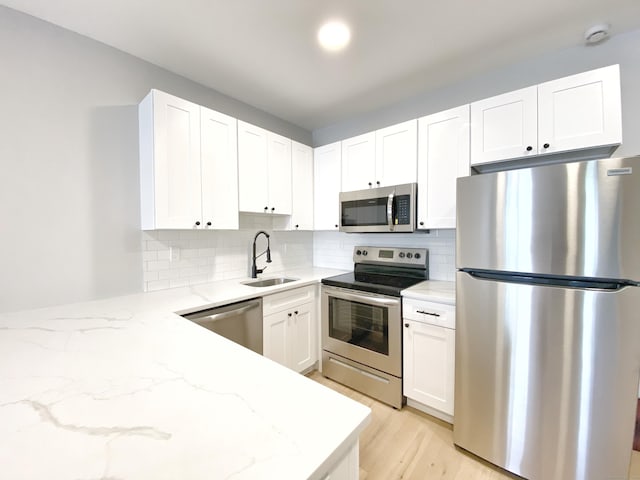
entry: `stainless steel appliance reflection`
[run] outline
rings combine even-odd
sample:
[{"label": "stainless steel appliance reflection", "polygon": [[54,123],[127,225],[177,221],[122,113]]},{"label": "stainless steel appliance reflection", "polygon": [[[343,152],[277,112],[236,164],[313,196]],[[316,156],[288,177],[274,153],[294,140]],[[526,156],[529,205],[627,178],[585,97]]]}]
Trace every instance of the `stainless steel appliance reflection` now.
[{"label": "stainless steel appliance reflection", "polygon": [[474,176],[458,180],[456,359],[454,443],[512,472],[532,480],[597,480],[628,477],[640,367],[640,216],[640,157],[571,163]]},{"label": "stainless steel appliance reflection", "polygon": [[339,193],[340,213],[340,231],[351,233],[384,232],[413,232],[416,228],[417,183],[406,184]]},{"label": "stainless steel appliance reflection", "polygon": [[263,354],[263,331],[262,298],[256,298],[250,300],[239,302],[182,315],[184,317],[220,335],[260,354]]},{"label": "stainless steel appliance reflection", "polygon": [[323,279],[321,307],[322,315],[322,373],[326,376],[398,408],[402,408],[402,332],[401,291],[428,278],[428,257],[426,249],[371,247],[354,247],[355,270],[351,273]]}]

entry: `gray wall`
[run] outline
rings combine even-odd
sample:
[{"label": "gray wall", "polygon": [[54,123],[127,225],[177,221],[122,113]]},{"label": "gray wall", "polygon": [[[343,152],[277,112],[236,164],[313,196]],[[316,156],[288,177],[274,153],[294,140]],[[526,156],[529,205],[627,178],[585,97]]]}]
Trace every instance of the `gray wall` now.
[{"label": "gray wall", "polygon": [[0,312],[85,300],[142,291],[141,233],[139,228],[137,104],[151,88],[158,88],[269,129],[307,144],[311,143],[310,132],[112,48],[47,23],[0,6],[0,90],[3,96],[0,113]]},{"label": "gray wall", "polygon": [[593,46],[582,46],[559,51],[552,54],[524,61],[478,75],[435,91],[427,92],[387,108],[381,109],[313,132],[313,146],[320,146],[390,125],[440,111],[513,90],[588,70],[618,63],[621,67],[621,75],[623,110],[623,145],[613,154],[617,156],[640,154],[640,137],[637,133],[640,129],[640,30],[612,37],[602,44]]}]

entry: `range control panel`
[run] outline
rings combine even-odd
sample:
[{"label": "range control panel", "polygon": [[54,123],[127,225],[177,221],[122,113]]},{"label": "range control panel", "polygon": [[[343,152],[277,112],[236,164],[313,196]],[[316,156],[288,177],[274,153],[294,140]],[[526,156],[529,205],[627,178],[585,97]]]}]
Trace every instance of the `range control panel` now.
[{"label": "range control panel", "polygon": [[401,247],[382,247],[358,246],[354,248],[353,257],[354,263],[380,264],[389,265],[402,265],[420,267],[426,267],[428,264],[428,250],[423,248]]}]

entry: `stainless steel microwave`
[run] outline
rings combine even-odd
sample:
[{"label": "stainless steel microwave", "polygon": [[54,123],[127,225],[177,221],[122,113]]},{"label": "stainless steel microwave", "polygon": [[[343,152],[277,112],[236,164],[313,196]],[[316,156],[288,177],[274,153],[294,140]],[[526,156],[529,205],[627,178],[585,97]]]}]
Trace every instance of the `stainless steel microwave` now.
[{"label": "stainless steel microwave", "polygon": [[417,183],[399,185],[347,192],[341,192],[339,197],[340,213],[340,231],[352,233],[385,232],[413,232],[416,227]]}]

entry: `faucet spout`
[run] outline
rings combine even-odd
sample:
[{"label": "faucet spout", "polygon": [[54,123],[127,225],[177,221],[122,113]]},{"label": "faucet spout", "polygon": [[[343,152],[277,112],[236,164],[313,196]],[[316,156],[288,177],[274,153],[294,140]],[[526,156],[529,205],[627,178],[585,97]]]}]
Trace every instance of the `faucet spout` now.
[{"label": "faucet spout", "polygon": [[[262,230],[257,232],[254,238],[252,248],[252,259],[251,274],[251,278],[257,278],[257,274],[262,273],[266,269],[266,265],[264,268],[260,269],[257,268],[256,259],[266,253],[267,256],[266,261],[268,263],[272,263],[270,248],[270,235]],[[266,251],[256,256],[256,245],[257,239],[261,234],[265,236],[267,240],[267,247]]]}]

